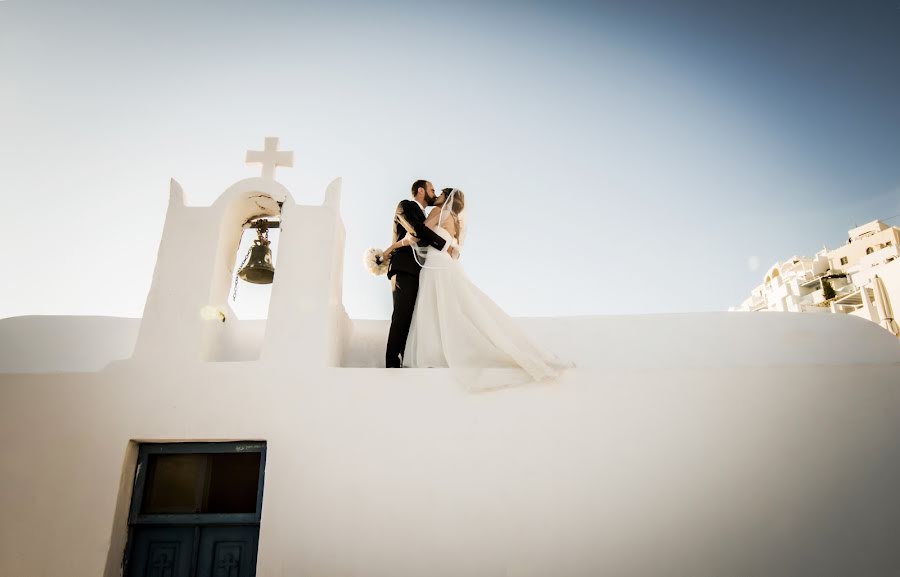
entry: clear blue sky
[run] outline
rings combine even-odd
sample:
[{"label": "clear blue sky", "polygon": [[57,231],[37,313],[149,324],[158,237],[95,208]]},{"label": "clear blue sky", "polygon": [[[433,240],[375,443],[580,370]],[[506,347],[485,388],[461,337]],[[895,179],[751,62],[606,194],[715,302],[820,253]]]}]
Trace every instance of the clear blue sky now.
[{"label": "clear blue sky", "polygon": [[[723,310],[742,301],[774,261],[841,245],[850,227],[900,212],[900,0],[841,2],[626,1],[616,2],[244,2],[0,0],[0,263],[0,317],[33,314],[141,315],[163,226],[170,176],[182,183],[190,204],[207,205],[236,180],[259,173],[243,164],[243,153],[273,134],[295,153],[295,167],[278,173],[299,203],[319,203],[329,180],[344,176],[343,216],[348,231],[344,299],[351,317],[386,318],[391,308],[387,283],[364,272],[360,256],[367,246],[385,246],[393,207],[416,177],[465,190],[471,211],[465,264],[471,279],[513,315],[613,314]],[[757,256],[761,270],[747,266]]]}]

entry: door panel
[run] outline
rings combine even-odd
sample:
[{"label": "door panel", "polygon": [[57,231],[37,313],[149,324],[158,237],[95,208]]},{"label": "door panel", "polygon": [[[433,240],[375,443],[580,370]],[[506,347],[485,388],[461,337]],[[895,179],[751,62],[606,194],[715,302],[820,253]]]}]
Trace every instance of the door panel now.
[{"label": "door panel", "polygon": [[131,558],[126,573],[130,577],[190,577],[193,552],[194,529],[190,527],[135,527],[133,536],[134,542]]},{"label": "door panel", "polygon": [[253,577],[255,573],[265,465],[266,443],[257,442],[196,443],[143,443],[140,447],[128,523],[130,528],[124,571],[126,577]]},{"label": "door panel", "polygon": [[255,572],[259,526],[235,526],[233,527],[203,527],[201,531],[197,569],[197,577],[252,577]]}]

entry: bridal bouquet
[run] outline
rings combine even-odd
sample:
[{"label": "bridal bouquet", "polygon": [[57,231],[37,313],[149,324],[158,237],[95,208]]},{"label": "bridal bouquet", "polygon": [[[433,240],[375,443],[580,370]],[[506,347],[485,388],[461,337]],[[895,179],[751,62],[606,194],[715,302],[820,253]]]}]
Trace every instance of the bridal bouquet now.
[{"label": "bridal bouquet", "polygon": [[[389,258],[385,258],[383,250],[376,248],[368,248],[364,254],[364,265],[368,272],[374,276],[381,276],[387,273],[389,266]],[[415,230],[403,216],[398,206],[398,211],[395,215],[394,222],[400,224],[406,230],[408,234],[414,236]]]},{"label": "bridal bouquet", "polygon": [[364,264],[369,273],[374,276],[378,276],[386,274],[388,270],[389,262],[384,256],[383,250],[376,248],[368,248],[364,254]]}]

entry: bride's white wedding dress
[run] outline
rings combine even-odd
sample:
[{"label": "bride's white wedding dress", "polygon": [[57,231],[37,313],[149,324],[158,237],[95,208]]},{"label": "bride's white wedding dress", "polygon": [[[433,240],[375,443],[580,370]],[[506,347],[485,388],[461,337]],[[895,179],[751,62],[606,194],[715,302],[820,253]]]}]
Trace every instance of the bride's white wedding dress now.
[{"label": "bride's white wedding dress", "polygon": [[[554,378],[564,369],[572,366],[534,344],[521,329],[516,321],[511,318],[471,282],[459,262],[444,252],[429,247],[420,275],[418,294],[403,360],[404,367],[449,367],[468,386],[474,389],[488,389],[533,381],[540,381]],[[457,243],[445,228],[438,226],[433,230],[457,248]],[[521,370],[500,374],[480,370],[490,368],[512,368]]]}]

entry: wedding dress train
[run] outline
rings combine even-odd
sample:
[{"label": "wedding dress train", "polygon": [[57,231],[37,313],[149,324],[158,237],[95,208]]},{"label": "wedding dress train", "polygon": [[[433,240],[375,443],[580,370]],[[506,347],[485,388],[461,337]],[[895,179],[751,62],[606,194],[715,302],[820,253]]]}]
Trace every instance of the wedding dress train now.
[{"label": "wedding dress train", "polygon": [[[420,276],[418,293],[412,322],[403,358],[405,367],[449,367],[464,384],[473,389],[490,389],[533,381],[541,381],[554,378],[564,369],[573,366],[534,344],[526,335],[517,323],[471,282],[459,262],[446,254],[429,246]],[[434,230],[454,246],[455,242],[449,232],[441,226]],[[519,371],[497,373],[483,370],[492,368],[513,368]]]}]

